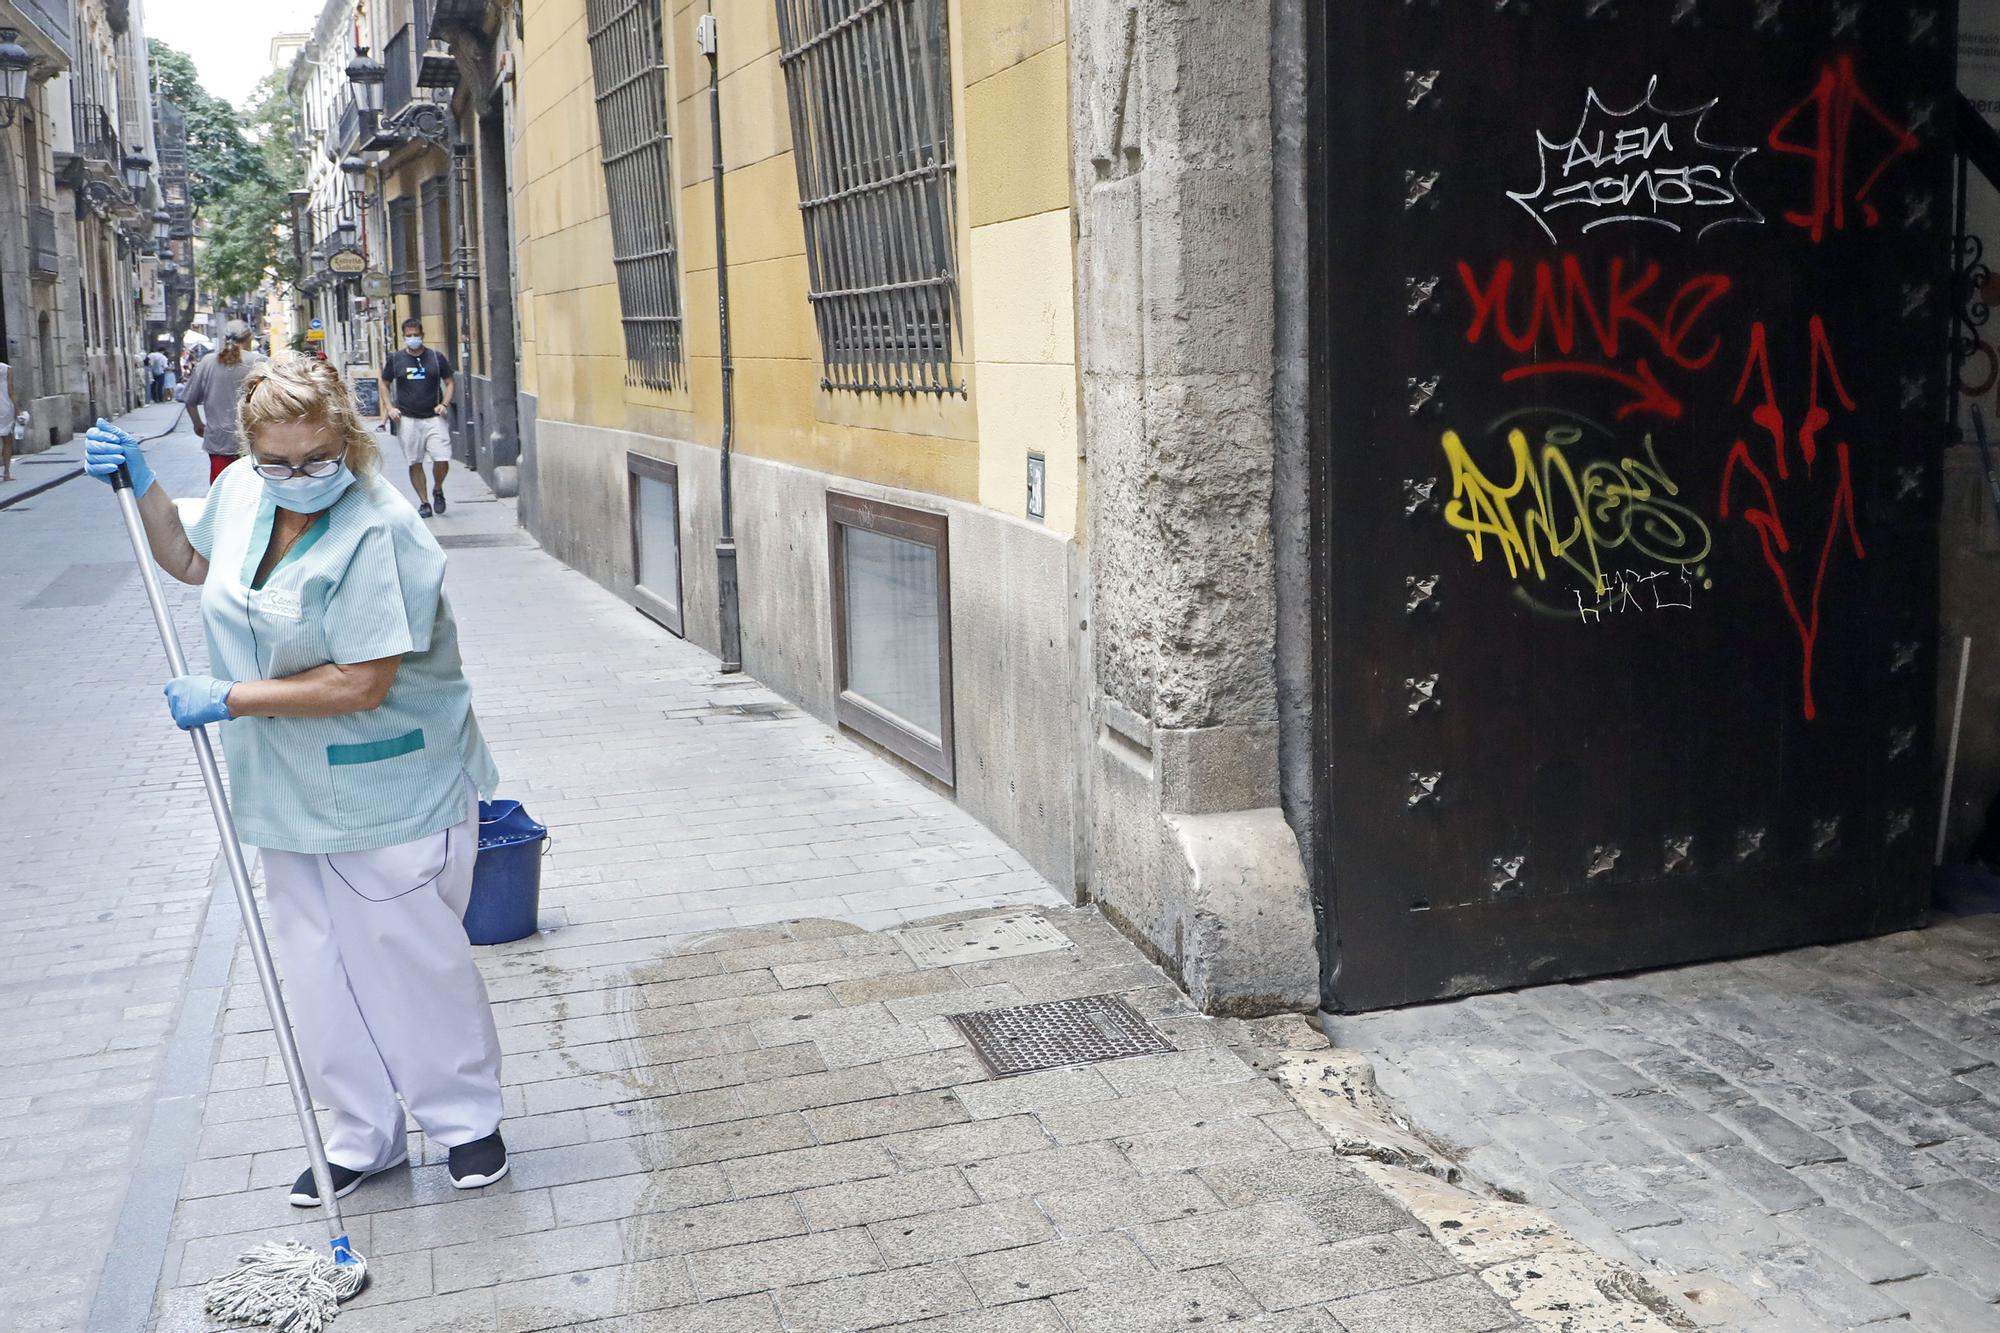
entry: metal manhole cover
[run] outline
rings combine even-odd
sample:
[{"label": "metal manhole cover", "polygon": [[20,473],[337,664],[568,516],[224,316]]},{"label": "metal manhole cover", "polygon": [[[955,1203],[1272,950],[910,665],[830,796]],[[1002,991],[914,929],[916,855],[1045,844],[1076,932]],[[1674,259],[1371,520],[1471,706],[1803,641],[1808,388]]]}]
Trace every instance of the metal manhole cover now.
[{"label": "metal manhole cover", "polygon": [[1176,1048],[1124,1001],[1105,994],[948,1016],[968,1040],[981,1062],[996,1078],[1172,1051]]},{"label": "metal manhole cover", "polygon": [[910,927],[895,932],[906,952],[919,967],[941,967],[1046,952],[1072,947],[1072,942],[1037,913],[1019,912],[931,926]]}]

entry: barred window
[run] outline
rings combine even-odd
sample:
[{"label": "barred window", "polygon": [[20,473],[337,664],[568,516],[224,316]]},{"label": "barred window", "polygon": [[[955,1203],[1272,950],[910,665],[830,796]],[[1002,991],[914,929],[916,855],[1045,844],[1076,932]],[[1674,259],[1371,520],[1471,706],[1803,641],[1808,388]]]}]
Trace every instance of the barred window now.
[{"label": "barred window", "polygon": [[587,0],[587,20],[595,95],[630,378],[649,387],[674,388],[684,384],[682,310],[670,165],[671,138],[660,0]]},{"label": "barred window", "polygon": [[954,156],[946,0],[775,0],[808,258],[810,294],[822,351],[823,387],[884,392],[958,392],[962,386],[953,364],[957,300]]},{"label": "barred window", "polygon": [[432,290],[451,289],[454,284],[453,242],[447,179],[442,174],[423,181],[420,188],[425,287]]},{"label": "barred window", "polygon": [[388,201],[387,209],[389,232],[389,259],[392,290],[398,294],[414,294],[422,291],[422,276],[418,245],[417,200],[409,195]]}]

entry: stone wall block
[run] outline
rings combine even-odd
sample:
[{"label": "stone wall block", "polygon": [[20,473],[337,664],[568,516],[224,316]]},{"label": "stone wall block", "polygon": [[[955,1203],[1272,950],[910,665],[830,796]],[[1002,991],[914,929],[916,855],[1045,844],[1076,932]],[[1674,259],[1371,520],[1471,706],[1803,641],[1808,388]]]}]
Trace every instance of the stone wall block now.
[{"label": "stone wall block", "polygon": [[1252,1015],[1313,1008],[1318,994],[1318,964],[1311,896],[1296,840],[1280,809],[1268,807],[1225,814],[1171,816],[1169,821],[1185,864],[1185,899],[1180,930],[1180,979],[1191,997],[1209,1014]]}]

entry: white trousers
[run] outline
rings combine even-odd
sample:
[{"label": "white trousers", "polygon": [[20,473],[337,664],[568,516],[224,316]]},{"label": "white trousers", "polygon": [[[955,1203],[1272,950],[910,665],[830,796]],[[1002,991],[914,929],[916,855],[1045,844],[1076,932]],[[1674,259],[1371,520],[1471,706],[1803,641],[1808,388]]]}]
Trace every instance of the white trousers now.
[{"label": "white trousers", "polygon": [[468,818],[447,831],[382,849],[321,855],[263,849],[262,858],[274,947],[311,1092],[331,1113],[328,1160],[357,1171],[381,1169],[402,1159],[407,1150],[404,1107],[433,1141],[450,1148],[494,1133],[501,1119],[500,1048],[491,1009],[461,921],[470,896],[478,833],[477,795],[470,794]]}]

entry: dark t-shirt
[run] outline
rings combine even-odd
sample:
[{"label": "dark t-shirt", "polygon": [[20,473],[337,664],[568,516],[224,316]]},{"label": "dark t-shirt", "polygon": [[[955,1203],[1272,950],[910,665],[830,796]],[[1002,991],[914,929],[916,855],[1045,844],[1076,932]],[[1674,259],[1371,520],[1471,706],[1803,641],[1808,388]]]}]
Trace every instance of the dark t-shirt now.
[{"label": "dark t-shirt", "polygon": [[433,348],[424,347],[417,355],[401,350],[392,353],[384,365],[383,377],[390,401],[403,415],[420,419],[435,416],[441,399],[444,384],[453,378],[453,370],[447,358]]}]

